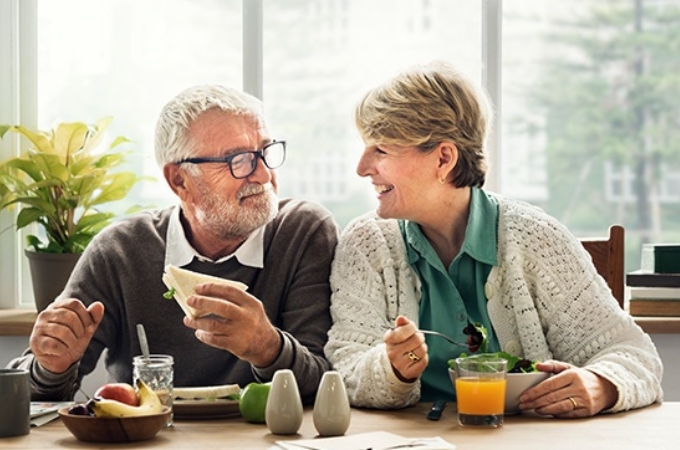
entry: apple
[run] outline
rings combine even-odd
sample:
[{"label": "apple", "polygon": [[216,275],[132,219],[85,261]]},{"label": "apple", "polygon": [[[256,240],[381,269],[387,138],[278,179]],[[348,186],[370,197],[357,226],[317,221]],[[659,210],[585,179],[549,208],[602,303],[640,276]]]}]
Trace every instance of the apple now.
[{"label": "apple", "polygon": [[132,406],[139,406],[139,398],[134,388],[130,384],[124,383],[110,383],[102,386],[94,393],[94,397],[103,399],[114,400]]},{"label": "apple", "polygon": [[266,405],[271,386],[271,382],[265,383],[258,383],[252,382],[245,387],[241,393],[239,404],[239,410],[243,418],[247,421],[253,423],[265,423],[265,417]]}]

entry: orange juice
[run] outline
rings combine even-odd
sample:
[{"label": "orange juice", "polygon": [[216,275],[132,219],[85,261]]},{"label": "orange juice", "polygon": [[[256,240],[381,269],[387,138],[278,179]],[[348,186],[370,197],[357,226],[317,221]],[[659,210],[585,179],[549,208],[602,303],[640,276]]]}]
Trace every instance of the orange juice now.
[{"label": "orange juice", "polygon": [[455,381],[456,386],[457,404],[459,414],[474,415],[502,415],[504,411],[504,404],[506,388],[506,379],[502,378],[457,378]]}]

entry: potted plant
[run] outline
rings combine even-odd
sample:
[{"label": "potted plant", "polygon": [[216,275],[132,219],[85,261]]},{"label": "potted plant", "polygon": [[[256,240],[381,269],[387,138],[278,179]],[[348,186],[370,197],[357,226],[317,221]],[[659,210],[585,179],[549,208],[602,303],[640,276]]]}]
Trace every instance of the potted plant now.
[{"label": "potted plant", "polygon": [[[49,130],[32,130],[20,125],[0,124],[0,139],[8,132],[18,133],[29,140],[32,146],[19,156],[0,162],[0,212],[19,204],[20,208],[16,221],[17,231],[35,222],[45,231],[46,240],[34,235],[27,236],[28,248],[24,251],[29,260],[37,309],[42,310],[61,292],[77,260],[94,236],[113,220],[115,213],[98,210],[101,204],[123,199],[140,178],[128,171],[111,171],[125,161],[125,153],[111,151],[120,144],[131,141],[120,135],[109,146],[107,151],[101,151],[99,144],[112,118],[105,118],[93,124],[79,123],[61,123]],[[46,280],[46,275],[57,279]]]}]

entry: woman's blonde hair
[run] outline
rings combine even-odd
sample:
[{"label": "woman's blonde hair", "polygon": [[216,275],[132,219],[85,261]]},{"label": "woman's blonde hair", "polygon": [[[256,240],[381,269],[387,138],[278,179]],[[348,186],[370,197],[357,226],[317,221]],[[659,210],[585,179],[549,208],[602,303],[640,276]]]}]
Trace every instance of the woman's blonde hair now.
[{"label": "woman's blonde hair", "polygon": [[491,119],[490,107],[486,95],[463,74],[448,63],[436,61],[425,65],[415,66],[401,73],[386,83],[368,92],[360,102],[355,111],[355,121],[360,134],[367,145],[385,144],[406,147],[415,147],[424,152],[432,152],[441,142],[448,141],[455,143],[459,153],[458,161],[452,172],[452,182],[456,187],[484,185],[487,168],[484,147]]}]

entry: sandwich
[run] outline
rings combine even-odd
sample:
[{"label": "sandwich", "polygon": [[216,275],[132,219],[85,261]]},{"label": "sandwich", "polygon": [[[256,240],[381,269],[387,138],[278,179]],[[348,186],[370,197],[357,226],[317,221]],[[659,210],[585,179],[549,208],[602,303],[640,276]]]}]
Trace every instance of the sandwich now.
[{"label": "sandwich", "polygon": [[241,390],[238,384],[227,384],[229,385],[224,385],[200,387],[175,387],[173,390],[173,399],[194,400],[238,399],[240,395]]},{"label": "sandwich", "polygon": [[195,286],[202,283],[210,282],[232,286],[244,291],[249,287],[245,284],[235,281],[186,270],[169,264],[165,269],[162,280],[169,289],[163,296],[169,299],[174,297],[177,302],[186,315],[193,319],[204,317],[210,314],[209,312],[201,312],[187,305],[186,301],[188,297],[195,294]]}]

